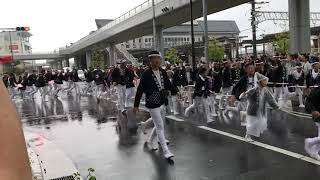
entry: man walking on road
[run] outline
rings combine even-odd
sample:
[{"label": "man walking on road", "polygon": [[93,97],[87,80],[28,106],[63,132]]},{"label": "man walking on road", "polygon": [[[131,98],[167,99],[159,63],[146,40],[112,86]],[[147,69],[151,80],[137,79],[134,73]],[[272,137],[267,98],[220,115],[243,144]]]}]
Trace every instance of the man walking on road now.
[{"label": "man walking on road", "polygon": [[171,160],[174,156],[170,151],[166,143],[164,132],[165,105],[169,104],[168,103],[168,99],[169,91],[171,91],[171,94],[177,94],[171,83],[169,79],[165,70],[160,67],[161,63],[161,56],[159,52],[155,51],[151,51],[149,55],[150,67],[142,75],[137,91],[135,98],[134,107],[134,112],[139,111],[139,106],[141,98],[144,92],[146,95],[146,106],[148,109],[155,126],[150,135],[149,141],[147,142],[149,147],[154,147],[153,142],[155,138],[155,133],[156,133],[160,142],[163,152],[164,157],[168,160]]}]

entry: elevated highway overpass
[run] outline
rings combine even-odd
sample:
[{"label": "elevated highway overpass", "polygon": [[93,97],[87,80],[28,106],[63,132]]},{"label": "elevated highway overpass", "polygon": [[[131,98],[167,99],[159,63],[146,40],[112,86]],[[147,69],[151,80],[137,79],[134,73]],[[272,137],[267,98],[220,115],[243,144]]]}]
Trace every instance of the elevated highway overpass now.
[{"label": "elevated highway overpass", "polygon": [[13,59],[16,60],[22,60],[20,61],[29,60],[39,60],[50,59],[54,59],[58,60],[59,59],[63,59],[64,57],[65,56],[59,53],[60,52],[55,53],[51,53],[47,52],[48,53],[38,53],[24,54],[26,53],[22,54],[23,53],[19,54],[13,54]]},{"label": "elevated highway overpass", "polygon": [[[59,54],[49,55],[48,53],[44,59],[56,59],[63,58],[67,60],[70,57],[75,57],[75,61],[80,61],[80,65],[90,66],[91,56],[90,51],[96,46],[104,48],[108,48],[110,60],[110,64],[115,64],[116,53],[120,49],[115,45],[123,42],[146,35],[149,35],[153,33],[152,22],[153,13],[152,8],[152,0],[149,0],[129,11],[91,34],[86,36],[69,46],[60,49]],[[305,40],[310,36],[309,30],[310,28],[309,14],[310,16],[309,0],[288,0],[289,6],[290,37],[291,52],[306,52],[310,51],[310,42]],[[163,45],[162,30],[171,27],[190,21],[190,0],[155,0],[155,8],[157,31],[157,39],[161,39],[156,46],[163,52]],[[208,15],[214,13],[243,4],[252,1],[250,0],[207,0]],[[193,14],[194,20],[203,16],[202,0],[193,0]],[[18,56],[17,54],[16,59],[33,59],[41,58],[45,57],[40,55],[24,56]],[[164,7],[170,10],[169,11],[163,12]],[[301,43],[297,43],[298,39]]]},{"label": "elevated highway overpass", "polygon": [[[98,30],[67,47],[59,53],[71,56],[80,52],[87,52],[94,46],[111,47],[119,43],[146,35],[149,35],[153,33],[152,22],[152,1],[149,0],[144,3],[131,10]],[[190,21],[190,0],[155,0],[155,4],[157,32],[158,39],[162,39],[162,30],[171,27]],[[251,0],[207,0],[208,14],[211,14],[249,2]],[[193,9],[193,14],[194,20],[203,16],[202,5],[202,0],[194,0]],[[110,48],[111,53],[110,60],[114,59],[113,55],[114,48]],[[163,43],[160,41],[158,46],[160,50],[163,49]],[[167,7],[171,11],[164,13],[162,9]]]}]

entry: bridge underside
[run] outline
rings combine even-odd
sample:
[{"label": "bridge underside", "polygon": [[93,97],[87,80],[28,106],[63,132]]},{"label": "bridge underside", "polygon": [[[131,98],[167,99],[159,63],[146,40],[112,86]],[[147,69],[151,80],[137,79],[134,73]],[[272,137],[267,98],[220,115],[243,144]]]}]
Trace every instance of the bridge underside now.
[{"label": "bridge underside", "polygon": [[[140,37],[145,35],[149,35],[153,33],[152,22],[152,18],[150,18],[152,13],[152,9],[150,8],[122,22],[91,37],[87,40],[81,42],[77,42],[64,52],[70,54],[75,54],[81,51],[85,52],[91,49],[93,45],[97,45],[102,47],[106,47],[112,44],[116,44],[124,42],[128,40]],[[176,8],[171,12],[165,14],[161,12],[156,12],[157,15],[156,24],[163,29],[169,28],[190,21],[190,8],[189,4],[186,4],[177,8]],[[251,1],[249,0],[208,0],[208,14],[212,14],[218,12],[240,5]],[[193,14],[194,20],[203,16],[202,9],[202,0],[194,1],[193,9],[194,8]],[[174,2],[164,1],[156,5],[157,11],[161,11],[162,8],[167,6],[169,7],[174,5],[174,3],[178,4],[182,2]]]},{"label": "bridge underside", "polygon": [[[164,15],[157,17],[156,22],[157,26],[161,26],[164,30],[165,29],[190,21],[190,9],[189,5],[175,10],[174,12],[170,12]],[[126,30],[118,34],[116,34],[112,37],[108,39],[108,41],[118,43],[124,42],[128,40],[128,39],[132,39],[140,37],[145,35],[149,35],[153,33],[152,24],[152,18],[149,21]],[[249,2],[249,0],[223,0],[225,1],[217,0],[207,0],[208,6],[208,14],[212,14],[218,12]],[[203,16],[202,11],[202,5],[201,1],[196,1],[193,6],[193,12],[194,10],[193,16],[195,20]],[[126,34],[125,36],[122,34]]]}]

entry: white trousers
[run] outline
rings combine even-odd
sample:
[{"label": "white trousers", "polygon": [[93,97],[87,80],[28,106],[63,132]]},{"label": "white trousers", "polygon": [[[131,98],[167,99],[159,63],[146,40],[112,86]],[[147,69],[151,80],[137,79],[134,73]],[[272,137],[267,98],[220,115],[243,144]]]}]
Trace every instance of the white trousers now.
[{"label": "white trousers", "polygon": [[125,103],[125,107],[128,107],[130,103],[130,101],[135,94],[135,87],[130,87],[132,88],[126,88],[126,96]]},{"label": "white trousers", "polygon": [[71,81],[65,81],[66,83],[65,82],[66,86],[63,90],[69,93],[72,89],[73,87],[73,82]]},{"label": "white trousers", "polygon": [[97,98],[99,99],[102,98],[103,90],[104,87],[103,84],[99,84],[101,85],[97,85],[96,88],[96,93],[95,93]]},{"label": "white trousers", "polygon": [[168,152],[169,150],[169,149],[166,143],[166,139],[164,133],[164,128],[165,112],[165,106],[160,106],[162,107],[151,109],[149,109],[149,111],[155,127],[153,129],[151,133],[149,138],[149,142],[153,143],[154,140],[157,134],[158,139],[163,150],[163,152]]},{"label": "white trousers", "polygon": [[283,108],[288,108],[287,105],[288,107],[289,91],[287,86],[283,87],[275,87],[275,98],[278,102],[280,107]]},{"label": "white trousers", "polygon": [[307,151],[310,155],[318,154],[320,151],[320,123],[316,123],[316,124],[318,128],[318,137],[312,138],[310,138],[306,139],[306,142],[305,147]]},{"label": "white trousers", "polygon": [[303,92],[302,88],[298,87],[296,87],[295,90],[296,91],[290,94],[294,95],[298,95],[299,103],[299,107],[304,107],[304,103]]},{"label": "white trousers", "polygon": [[210,112],[211,115],[216,116],[217,115],[215,107],[215,96],[214,95],[210,95],[208,98],[208,105]]},{"label": "white trousers", "polygon": [[[232,89],[232,87],[222,87],[222,91],[223,95],[222,95],[220,100],[219,103],[219,108],[222,109],[224,108],[224,105],[229,106],[228,105],[228,101],[227,103],[228,99],[228,96],[225,96],[231,93]],[[227,102],[224,104],[225,100]]]},{"label": "white trousers", "polygon": [[80,82],[74,82],[74,87],[76,94],[77,95],[81,95],[80,86]]},{"label": "white trousers", "polygon": [[33,85],[34,86],[30,86],[30,94],[29,94],[31,98],[33,98],[35,93],[37,92],[37,88]]},{"label": "white trousers", "polygon": [[33,92],[35,92],[35,88],[34,85],[32,86],[27,86],[27,88],[26,93],[27,93],[29,98],[33,98],[32,95]]},{"label": "white trousers", "polygon": [[47,86],[43,86],[45,87],[37,87],[37,91],[39,91],[41,95],[41,99],[44,100],[45,100],[45,98],[48,92],[47,91]]},{"label": "white trousers", "polygon": [[210,112],[210,109],[208,103],[208,98],[200,97],[196,96],[193,101],[193,105],[192,103],[185,111],[185,116],[189,117],[190,113],[190,111],[194,110],[197,107],[203,106],[204,108],[205,113],[207,121],[207,122],[211,122],[212,120]]},{"label": "white trousers", "polygon": [[176,115],[177,113],[178,115],[177,104],[177,97],[175,96],[169,96],[168,101],[168,107],[167,105],[168,112],[173,113]]},{"label": "white trousers", "polygon": [[283,87],[274,87],[274,96],[277,102],[279,100],[281,95],[283,91]]},{"label": "white trousers", "polygon": [[93,82],[86,82],[86,85],[83,90],[83,95],[89,94],[87,93],[90,92],[92,90],[93,84],[92,86]]},{"label": "white trousers", "polygon": [[52,94],[55,86],[55,83],[51,84],[48,83],[48,88],[47,86],[48,94]]},{"label": "white trousers", "polygon": [[53,92],[53,96],[57,96],[58,94],[62,89],[62,84],[55,84],[54,91]]},{"label": "white trousers", "polygon": [[9,89],[10,89],[11,98],[13,99],[16,95],[19,95],[19,93],[18,89],[14,87],[10,87]]},{"label": "white trousers", "polygon": [[117,107],[118,105],[118,110],[123,111],[125,110],[125,105],[126,91],[126,87],[125,85],[121,85],[119,84],[115,87],[117,88],[118,100]]}]

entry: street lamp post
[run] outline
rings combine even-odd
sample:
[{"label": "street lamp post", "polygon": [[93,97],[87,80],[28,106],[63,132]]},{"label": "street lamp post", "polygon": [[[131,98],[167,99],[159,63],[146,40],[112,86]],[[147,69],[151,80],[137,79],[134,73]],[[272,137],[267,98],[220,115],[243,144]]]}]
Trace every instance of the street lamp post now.
[{"label": "street lamp post", "polygon": [[155,4],[154,0],[152,0],[153,17],[153,48],[154,50],[158,50],[157,45],[156,30],[156,24],[155,9]]},{"label": "street lamp post", "polygon": [[205,61],[208,62],[209,58],[209,54],[208,56],[209,50],[209,44],[208,29],[207,12],[207,0],[202,0],[203,8],[204,25],[204,53]]},{"label": "street lamp post", "polygon": [[193,4],[192,0],[190,0],[190,13],[191,29],[191,39],[192,51],[191,49],[192,53],[192,61],[193,69],[195,72],[196,68],[195,52],[194,41],[194,32],[193,17]]},{"label": "street lamp post", "polygon": [[252,31],[252,35],[253,39],[252,37],[253,54],[254,59],[257,59],[257,50],[256,43],[257,45],[256,29],[256,5],[255,7],[256,3],[255,0],[251,0],[251,7],[252,5],[251,14],[251,21]]},{"label": "street lamp post", "polygon": [[8,31],[9,35],[9,39],[10,43],[9,41],[10,45],[9,46],[11,58],[12,62],[11,61],[11,66],[12,72],[14,70],[13,59],[13,51],[12,42],[11,31]]}]

